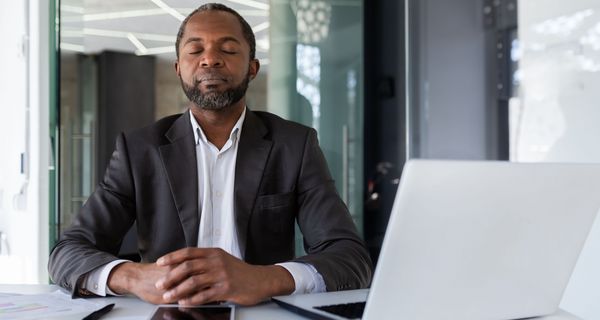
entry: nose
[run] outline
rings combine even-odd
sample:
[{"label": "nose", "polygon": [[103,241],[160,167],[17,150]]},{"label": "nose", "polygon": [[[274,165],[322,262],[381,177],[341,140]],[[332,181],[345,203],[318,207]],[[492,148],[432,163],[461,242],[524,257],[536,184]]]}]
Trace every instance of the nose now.
[{"label": "nose", "polygon": [[201,66],[205,68],[210,68],[219,67],[223,66],[223,60],[221,55],[218,51],[218,50],[210,48],[206,48],[201,60]]}]

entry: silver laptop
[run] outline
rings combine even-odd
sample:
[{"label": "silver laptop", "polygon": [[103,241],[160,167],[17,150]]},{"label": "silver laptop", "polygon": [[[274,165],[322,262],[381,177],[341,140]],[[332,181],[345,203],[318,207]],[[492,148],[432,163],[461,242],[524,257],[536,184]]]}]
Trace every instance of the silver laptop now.
[{"label": "silver laptop", "polygon": [[[333,314],[341,310],[349,310],[366,302],[363,314],[356,313],[350,318],[377,319],[513,319],[545,315],[555,313],[578,257],[600,206],[600,164],[576,164],[518,163],[483,161],[440,161],[414,160],[406,163],[394,203],[377,267],[370,290],[363,290],[277,297],[272,300],[284,307],[310,317],[320,319],[347,319]],[[351,303],[345,306],[336,306],[340,303]]]}]

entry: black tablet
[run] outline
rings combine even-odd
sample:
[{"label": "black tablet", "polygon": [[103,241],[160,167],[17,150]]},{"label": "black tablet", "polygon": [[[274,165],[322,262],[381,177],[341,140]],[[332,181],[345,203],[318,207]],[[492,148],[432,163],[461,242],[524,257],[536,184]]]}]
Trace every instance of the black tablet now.
[{"label": "black tablet", "polygon": [[171,306],[159,306],[150,320],[225,320],[235,320],[235,309],[233,306],[219,305],[213,305],[190,307],[183,307],[175,305]]}]

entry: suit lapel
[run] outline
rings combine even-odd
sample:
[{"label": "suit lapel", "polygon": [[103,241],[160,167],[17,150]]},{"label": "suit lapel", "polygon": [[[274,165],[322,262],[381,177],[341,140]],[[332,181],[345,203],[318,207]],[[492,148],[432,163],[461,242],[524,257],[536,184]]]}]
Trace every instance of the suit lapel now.
[{"label": "suit lapel", "polygon": [[242,252],[245,252],[248,225],[250,217],[256,198],[266,163],[270,153],[272,145],[271,141],[264,139],[264,137],[268,131],[260,119],[252,111],[247,110],[246,117],[242,129],[236,162],[234,190],[234,208],[238,237]]},{"label": "suit lapel", "polygon": [[167,174],[171,191],[173,196],[186,241],[186,246],[197,246],[199,222],[198,205],[198,185],[197,164],[195,148],[194,136],[191,125],[189,112],[186,112],[176,120],[165,135],[171,143],[159,147],[161,158]]}]

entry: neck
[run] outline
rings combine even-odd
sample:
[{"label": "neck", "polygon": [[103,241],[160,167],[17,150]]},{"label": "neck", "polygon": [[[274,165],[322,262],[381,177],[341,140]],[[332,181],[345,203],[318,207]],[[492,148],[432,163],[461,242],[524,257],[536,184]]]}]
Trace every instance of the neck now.
[{"label": "neck", "polygon": [[245,99],[242,98],[235,104],[219,110],[207,110],[195,105],[190,106],[192,113],[209,141],[219,149],[223,147],[229,138],[231,131],[241,115],[245,107]]}]

